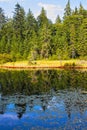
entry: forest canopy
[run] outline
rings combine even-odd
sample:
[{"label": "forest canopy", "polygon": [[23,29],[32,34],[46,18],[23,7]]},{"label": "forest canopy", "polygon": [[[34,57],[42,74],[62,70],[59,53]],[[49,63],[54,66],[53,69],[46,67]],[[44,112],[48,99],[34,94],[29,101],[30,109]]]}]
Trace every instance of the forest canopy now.
[{"label": "forest canopy", "polygon": [[79,8],[75,7],[73,11],[70,6],[70,1],[68,0],[68,1],[64,10],[64,15],[62,19],[61,19],[59,15],[57,17],[54,24],[50,19],[47,18],[46,12],[44,8],[41,9],[40,15],[36,18],[34,16],[31,10],[29,9],[28,13],[26,14],[24,9],[18,2],[15,6],[12,18],[7,18],[5,15],[4,11],[1,7],[0,10],[0,62],[4,62],[20,60],[37,60],[44,59],[61,60],[65,60],[73,58],[80,59],[87,59],[87,10],[83,7],[81,3],[80,4]]}]

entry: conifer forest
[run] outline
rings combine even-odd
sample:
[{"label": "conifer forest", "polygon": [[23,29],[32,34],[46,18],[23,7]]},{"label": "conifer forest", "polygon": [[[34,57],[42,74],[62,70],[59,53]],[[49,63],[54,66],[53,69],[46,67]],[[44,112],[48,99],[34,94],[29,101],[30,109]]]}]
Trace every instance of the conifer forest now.
[{"label": "conifer forest", "polygon": [[87,10],[83,8],[85,7],[80,3],[79,8],[75,7],[73,11],[70,6],[70,1],[68,0],[68,1],[64,10],[64,14],[62,19],[58,14],[54,24],[51,20],[47,18],[47,16],[46,12],[44,8],[41,9],[40,15],[36,18],[34,16],[30,8],[28,11],[28,13],[26,13],[23,7],[18,3],[15,5],[12,18],[8,18],[5,14],[4,10],[0,7],[0,62],[4,62],[20,60],[39,60],[46,59],[50,60],[50,59],[54,60],[58,60],[77,59],[87,59]]}]

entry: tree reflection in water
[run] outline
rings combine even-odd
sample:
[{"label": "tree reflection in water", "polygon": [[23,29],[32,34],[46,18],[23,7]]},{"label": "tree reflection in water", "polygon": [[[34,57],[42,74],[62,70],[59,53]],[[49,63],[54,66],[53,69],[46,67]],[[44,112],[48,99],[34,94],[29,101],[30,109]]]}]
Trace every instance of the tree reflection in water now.
[{"label": "tree reflection in water", "polygon": [[[13,115],[14,112],[15,114],[21,123],[19,124],[23,125],[22,119],[25,122],[30,119],[32,124],[34,119],[35,121],[35,128],[38,124],[39,126],[42,124],[45,129],[45,125],[47,121],[48,122],[48,128],[52,127],[55,128],[67,128],[67,123],[68,123],[75,128],[76,125],[75,120],[81,127],[81,122],[83,127],[84,126],[86,128],[85,122],[86,124],[87,115],[86,110],[87,112],[87,92],[86,94],[87,86],[87,72],[83,72],[74,70],[61,70],[63,71],[55,70],[45,70],[39,71],[41,70],[35,71],[8,71],[2,70],[0,73],[0,94],[1,92],[0,99],[0,114],[4,116],[0,116],[0,120],[3,119],[6,113]],[[43,121],[45,123],[37,123]],[[7,123],[9,122],[7,119]],[[16,124],[17,126],[17,121]]]}]

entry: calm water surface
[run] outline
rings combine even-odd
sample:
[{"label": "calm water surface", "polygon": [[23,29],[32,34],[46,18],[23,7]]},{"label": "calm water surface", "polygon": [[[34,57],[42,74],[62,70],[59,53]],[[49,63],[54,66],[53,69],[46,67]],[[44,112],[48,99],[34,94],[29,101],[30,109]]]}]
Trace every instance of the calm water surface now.
[{"label": "calm water surface", "polygon": [[87,71],[67,70],[43,70],[23,71],[11,71],[1,70],[0,73],[0,130],[87,130]]}]

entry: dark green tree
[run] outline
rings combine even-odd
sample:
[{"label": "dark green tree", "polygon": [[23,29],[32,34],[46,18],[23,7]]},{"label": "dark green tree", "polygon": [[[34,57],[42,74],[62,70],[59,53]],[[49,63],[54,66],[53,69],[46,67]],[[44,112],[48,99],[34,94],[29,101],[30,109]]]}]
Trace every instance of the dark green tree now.
[{"label": "dark green tree", "polygon": [[83,16],[83,18],[87,18],[87,9],[86,11],[80,2],[79,12],[80,13],[78,14]]},{"label": "dark green tree", "polygon": [[38,27],[36,19],[35,19],[33,14],[29,8],[29,11],[26,18],[26,27],[25,34],[24,47],[24,51],[25,49],[24,53],[24,57],[26,57],[30,54],[28,53],[31,53],[31,50],[32,52],[35,45],[36,43],[37,45],[37,37]]},{"label": "dark green tree", "polygon": [[46,25],[45,24],[41,30],[40,31],[40,35],[39,33],[40,39],[39,43],[40,41],[41,54],[41,58],[48,58],[51,54],[51,50],[52,52],[51,47],[51,32],[50,28]]},{"label": "dark green tree", "polygon": [[25,15],[25,12],[23,8],[17,3],[15,6],[14,14],[12,19],[6,19],[4,12],[2,8],[0,8],[0,58],[7,60],[5,61],[11,60],[11,56],[12,57],[13,61],[23,59],[35,60],[38,59],[44,59],[48,58],[53,59],[60,59],[79,58],[79,57],[86,58],[87,56],[87,10],[83,7],[81,3],[79,8],[76,7],[72,12],[70,5],[70,0],[68,0],[68,1],[66,5],[64,14],[64,18],[62,21],[59,16],[59,14],[54,24],[47,18],[46,12],[43,7],[40,14],[36,20],[31,10],[28,11],[27,15]]},{"label": "dark green tree", "polygon": [[24,51],[24,46],[23,42],[24,44],[25,34],[25,12],[23,8],[24,7],[21,7],[18,3],[15,5],[15,9],[13,17],[13,22],[14,34],[16,37],[16,41],[15,41],[18,45],[18,55],[23,55]]},{"label": "dark green tree", "polygon": [[15,6],[15,9],[13,17],[13,22],[14,32],[18,40],[19,39],[21,41],[23,41],[24,37],[25,23],[25,12],[23,8],[17,3]]},{"label": "dark green tree", "polygon": [[75,9],[72,13],[72,15],[78,15],[79,13],[77,6],[76,8],[75,6]]},{"label": "dark green tree", "polygon": [[79,35],[78,48],[78,52],[81,57],[86,57],[87,55],[87,19],[86,17],[83,21],[82,26],[81,24]]},{"label": "dark green tree", "polygon": [[49,21],[46,15],[46,10],[45,12],[44,8],[42,8],[41,12],[37,19],[38,23],[38,26],[41,28],[45,23],[46,25],[50,22]]},{"label": "dark green tree", "polygon": [[61,23],[61,20],[59,14],[56,19],[56,24]]},{"label": "dark green tree", "polygon": [[64,10],[65,11],[64,14],[64,19],[69,16],[71,15],[71,9],[70,4],[70,0],[68,0],[68,1]]},{"label": "dark green tree", "polygon": [[76,41],[76,36],[75,27],[72,23],[70,30],[70,41],[71,45],[69,46],[70,56],[69,54],[70,58],[75,58],[76,56],[76,48],[75,50],[76,45],[75,47]]},{"label": "dark green tree", "polygon": [[29,11],[26,18],[26,28],[27,32],[25,33],[29,34],[31,32],[29,31],[33,31],[37,32],[37,23],[36,19],[35,19],[33,14],[29,8]]},{"label": "dark green tree", "polygon": [[84,9],[81,3],[80,2],[79,13],[80,14],[82,15],[84,10]]},{"label": "dark green tree", "polygon": [[6,20],[3,9],[1,7],[0,10],[0,30],[2,28],[6,21]]}]

